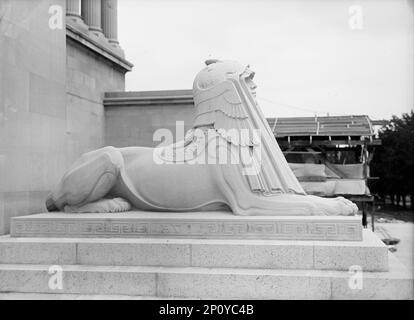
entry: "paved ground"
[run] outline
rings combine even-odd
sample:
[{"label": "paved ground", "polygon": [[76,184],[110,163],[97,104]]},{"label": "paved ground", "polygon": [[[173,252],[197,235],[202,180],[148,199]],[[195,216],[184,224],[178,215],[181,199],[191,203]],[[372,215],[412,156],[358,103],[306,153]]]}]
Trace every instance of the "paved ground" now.
[{"label": "paved ground", "polygon": [[404,222],[400,221],[398,222],[386,223],[382,223],[376,222],[375,225],[376,229],[376,233],[381,237],[383,233],[381,231],[382,227],[390,236],[400,239],[400,242],[396,246],[397,250],[394,254],[412,273],[414,276],[414,223],[410,222]]}]

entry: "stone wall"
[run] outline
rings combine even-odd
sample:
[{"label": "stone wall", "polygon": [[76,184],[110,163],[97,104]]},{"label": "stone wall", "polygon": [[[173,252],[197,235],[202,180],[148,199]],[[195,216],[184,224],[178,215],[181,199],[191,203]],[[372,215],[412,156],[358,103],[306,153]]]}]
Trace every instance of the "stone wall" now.
[{"label": "stone wall", "polygon": [[59,5],[63,10],[64,20],[65,0],[18,0],[0,0],[0,7],[0,176],[0,234],[8,233],[10,217],[44,210],[43,202],[48,189],[67,166],[65,154],[66,128],[66,53],[65,29],[50,29],[49,24],[49,10],[51,5]]},{"label": "stone wall", "polygon": [[[66,0],[0,0],[0,234],[9,233],[10,217],[46,211],[44,201],[46,196],[67,169],[80,154],[104,146],[104,120],[103,99],[105,91],[124,91],[124,74],[131,69],[132,65],[106,47],[67,25],[65,20]],[[52,5],[62,7],[63,19],[63,28],[52,29],[49,26],[49,20],[52,15],[49,11]]]},{"label": "stone wall", "polygon": [[117,40],[117,4],[117,0],[93,1],[84,1],[68,0],[66,34],[67,43],[66,66],[66,83],[67,94],[66,98],[67,116],[67,151],[66,158],[69,163],[73,163],[81,154],[104,146],[104,118],[103,100],[105,91],[125,91],[125,72],[132,70],[132,64],[125,60],[124,53]]},{"label": "stone wall", "polygon": [[176,90],[174,91],[123,92],[119,92],[107,93],[105,99],[105,144],[117,147],[136,146],[143,146],[154,147],[161,142],[153,141],[153,134],[157,129],[164,128],[171,130],[175,139],[176,131],[176,121],[184,121],[185,131],[192,127],[194,115],[194,106],[191,90]]},{"label": "stone wall", "polygon": [[104,117],[103,100],[105,91],[112,91],[116,90],[123,91],[125,86],[125,71],[119,70],[116,65],[101,57],[74,40],[68,38],[67,43],[67,68],[66,72],[67,76],[67,126],[68,150],[67,159],[71,164],[81,154],[88,151],[102,147],[104,144]]}]

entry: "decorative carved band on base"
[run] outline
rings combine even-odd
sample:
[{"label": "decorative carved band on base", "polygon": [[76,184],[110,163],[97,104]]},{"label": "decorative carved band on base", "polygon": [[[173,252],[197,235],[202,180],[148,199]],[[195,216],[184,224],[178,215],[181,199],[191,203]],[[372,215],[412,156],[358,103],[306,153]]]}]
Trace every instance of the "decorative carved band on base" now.
[{"label": "decorative carved band on base", "polygon": [[188,238],[211,239],[262,239],[285,240],[339,240],[362,241],[362,228],[360,219],[333,219],[328,217],[324,220],[320,219],[312,220],[312,218],[294,219],[273,217],[268,219],[246,219],[236,216],[230,219],[194,219],[188,218],[184,219],[140,218],[133,219],[97,218],[80,218],[38,219],[29,216],[13,219],[11,229],[11,237],[104,237],[129,238]]}]

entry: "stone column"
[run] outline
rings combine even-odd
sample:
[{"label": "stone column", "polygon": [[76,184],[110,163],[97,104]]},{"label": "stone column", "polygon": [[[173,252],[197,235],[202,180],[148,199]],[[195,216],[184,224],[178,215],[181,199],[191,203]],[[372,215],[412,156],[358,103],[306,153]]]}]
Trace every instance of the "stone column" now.
[{"label": "stone column", "polygon": [[84,21],[89,27],[89,31],[96,36],[101,37],[103,37],[103,34],[101,26],[101,0],[82,0],[82,7],[81,5],[82,12],[82,16],[84,20]]},{"label": "stone column", "polygon": [[66,0],[66,15],[69,20],[77,23],[82,23],[82,19],[80,13],[80,1],[82,0]]},{"label": "stone column", "polygon": [[71,16],[80,17],[80,0],[66,0],[67,7],[66,8],[66,14],[67,16]]},{"label": "stone column", "polygon": [[102,0],[102,26],[103,32],[109,43],[117,48],[119,45],[118,38],[118,23],[117,10],[118,0]]}]

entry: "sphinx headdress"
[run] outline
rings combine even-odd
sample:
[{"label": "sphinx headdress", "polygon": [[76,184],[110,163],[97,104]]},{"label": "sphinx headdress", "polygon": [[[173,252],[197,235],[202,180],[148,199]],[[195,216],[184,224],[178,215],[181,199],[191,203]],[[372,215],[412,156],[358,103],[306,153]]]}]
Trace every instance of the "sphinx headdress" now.
[{"label": "sphinx headdress", "polygon": [[[193,84],[193,91],[196,114],[193,128],[208,127],[214,128],[220,136],[234,146],[256,148],[260,148],[260,157],[254,160],[259,163],[260,169],[256,175],[247,177],[251,190],[267,195],[278,193],[287,193],[306,194],[294,175],[278,145],[274,136],[265,118],[257,104],[253,93],[248,82],[252,81],[254,73],[249,66],[244,66],[237,62],[233,61],[206,60],[207,66],[197,74]],[[236,131],[249,133],[239,135],[236,140],[232,133]]]}]

